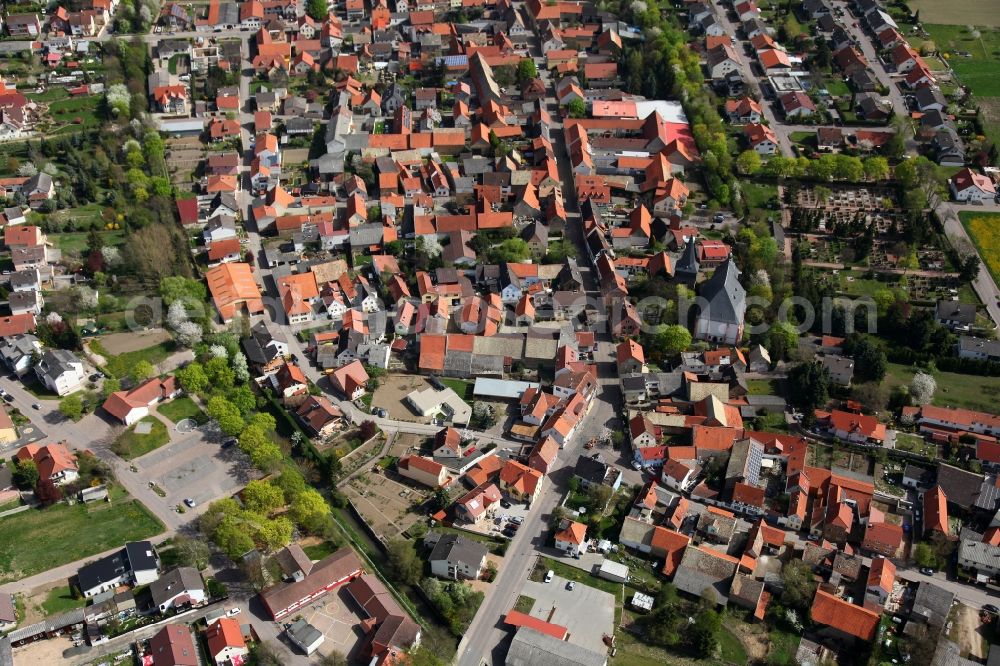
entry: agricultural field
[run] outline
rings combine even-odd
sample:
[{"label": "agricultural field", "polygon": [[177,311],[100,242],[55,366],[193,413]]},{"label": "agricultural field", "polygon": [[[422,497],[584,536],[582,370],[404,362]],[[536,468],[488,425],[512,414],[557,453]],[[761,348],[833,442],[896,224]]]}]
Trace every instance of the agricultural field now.
[{"label": "agricultural field", "polygon": [[958,213],[961,221],[977,250],[982,260],[996,282],[1000,284],[1000,213],[984,213],[964,211]]},{"label": "agricultural field", "polygon": [[907,4],[913,12],[919,11],[921,20],[927,23],[936,23],[952,25],[976,25],[1000,27],[1000,4],[986,0],[952,0],[946,3],[939,0],[908,0]]},{"label": "agricultural field", "polygon": [[[937,388],[932,403],[938,406],[963,408],[994,413],[1000,393],[1000,378],[936,371],[932,373],[937,383]],[[890,390],[898,386],[908,386],[917,369],[898,364],[889,363],[884,383]]]},{"label": "agricultural field", "polygon": [[[932,0],[920,0],[910,4],[915,10],[918,5],[927,5],[927,12],[921,11],[921,19],[925,21],[940,13],[940,23],[929,23],[924,26],[936,46],[946,57],[959,81],[970,88],[982,110],[986,133],[995,141],[1000,137],[1000,3],[975,0],[961,0],[943,5]],[[966,53],[971,57],[959,56],[955,51]],[[977,26],[974,33],[969,30],[969,26]],[[932,12],[931,7],[938,8]]]}]

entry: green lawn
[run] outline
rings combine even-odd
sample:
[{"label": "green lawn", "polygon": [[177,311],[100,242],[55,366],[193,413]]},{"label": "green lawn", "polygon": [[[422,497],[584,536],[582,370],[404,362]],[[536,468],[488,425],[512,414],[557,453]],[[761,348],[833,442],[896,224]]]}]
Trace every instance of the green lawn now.
[{"label": "green lawn", "polygon": [[750,395],[781,395],[777,380],[757,379],[752,379],[747,382]]},{"label": "green lawn", "polygon": [[[997,401],[1000,396],[1000,377],[990,377],[935,371],[933,375],[937,383],[937,389],[932,403],[939,406],[949,406],[989,412],[995,411]],[[908,386],[917,369],[890,362],[884,382],[891,389],[897,386]]]},{"label": "green lawn", "polygon": [[131,368],[135,366],[138,362],[144,360],[156,366],[168,357],[174,350],[174,345],[172,341],[163,342],[143,349],[114,356],[108,354],[100,345],[98,340],[98,347],[93,350],[106,358],[107,362],[105,368],[112,376],[121,377],[127,376]]},{"label": "green lawn", "polygon": [[[111,445],[111,449],[118,455],[127,460],[132,460],[152,451],[167,443],[169,439],[166,425],[158,419],[152,416],[147,416],[140,420],[137,424],[130,427],[120,435],[118,439]],[[145,422],[152,423],[152,430],[147,434],[139,434],[135,433],[136,425]]]},{"label": "green lawn", "polygon": [[303,550],[310,559],[315,560],[321,560],[338,550],[338,547],[334,544],[328,541],[303,547]]},{"label": "green lawn", "polygon": [[916,434],[901,432],[897,432],[895,449],[905,451],[927,456],[933,458],[937,458],[937,445],[926,442],[922,437]]},{"label": "green lawn", "polygon": [[54,615],[85,606],[87,600],[81,595],[75,595],[74,589],[69,586],[61,586],[51,590],[41,605],[42,609],[49,615]]},{"label": "green lawn", "polygon": [[732,633],[724,627],[719,636],[721,651],[721,658],[725,661],[736,664],[747,664],[747,655],[744,647],[741,641]]},{"label": "green lawn", "polygon": [[769,663],[794,663],[795,655],[797,651],[801,636],[777,629],[773,629],[769,634],[771,648],[768,656]]},{"label": "green lawn", "polygon": [[[1000,60],[996,55],[1000,48],[1000,30],[987,27],[977,27],[979,38],[974,37],[965,25],[955,25],[927,24],[923,27],[930,33],[931,39],[942,53],[950,55],[947,60],[963,84],[971,88],[974,94],[983,97],[1000,97]],[[968,58],[956,55],[955,51],[967,52],[972,55]]]},{"label": "green lawn", "polygon": [[777,197],[777,188],[775,185],[752,182],[742,182],[741,184],[744,196],[748,207],[753,208],[767,208],[772,201],[776,201]]},{"label": "green lawn", "polygon": [[838,77],[830,77],[825,80],[824,85],[825,89],[833,96],[837,96],[850,95],[851,91],[846,82],[842,79]]},{"label": "green lawn", "polygon": [[157,407],[157,411],[175,424],[186,419],[194,419],[197,423],[202,424],[207,421],[207,417],[191,398],[186,396],[182,396]]},{"label": "green lawn", "polygon": [[439,381],[447,387],[452,388],[462,399],[471,399],[474,386],[472,382],[457,379],[441,378]]},{"label": "green lawn", "polygon": [[35,509],[0,519],[0,582],[13,581],[120,546],[127,541],[146,539],[162,532],[164,525],[138,501],[122,498],[110,504],[74,505],[58,504],[45,509]]},{"label": "green lawn", "polygon": [[529,613],[533,607],[536,600],[530,596],[520,595],[517,600],[513,609],[523,613]]},{"label": "green lawn", "polygon": [[[89,232],[74,232],[70,233],[62,233],[54,234],[56,246],[65,253],[75,252],[76,253],[82,253],[87,247]],[[109,246],[119,246],[124,242],[125,232],[120,230],[100,232],[101,237],[105,244]]]}]

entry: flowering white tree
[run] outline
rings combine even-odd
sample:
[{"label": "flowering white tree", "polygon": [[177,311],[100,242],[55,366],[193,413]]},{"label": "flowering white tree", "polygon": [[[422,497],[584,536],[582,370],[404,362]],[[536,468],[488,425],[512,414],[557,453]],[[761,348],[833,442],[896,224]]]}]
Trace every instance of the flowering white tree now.
[{"label": "flowering white tree", "polygon": [[178,344],[188,348],[193,347],[202,341],[202,328],[197,323],[189,321],[183,321],[175,329],[175,338]]},{"label": "flowering white tree", "polygon": [[107,104],[111,108],[114,115],[128,117],[131,103],[131,96],[125,84],[120,83],[109,86],[106,93]]},{"label": "flowering white tree", "polygon": [[936,381],[932,375],[922,372],[918,372],[911,381],[909,388],[910,395],[914,403],[918,405],[924,405],[929,404],[932,400],[937,387]]},{"label": "flowering white tree", "polygon": [[22,177],[32,177],[36,175],[38,171],[34,164],[30,163],[21,164],[18,170],[18,175]]},{"label": "flowering white tree", "polygon": [[109,246],[101,247],[101,254],[105,264],[108,268],[118,266],[121,262],[121,255],[118,248]]},{"label": "flowering white tree", "polygon": [[243,383],[249,381],[250,376],[247,359],[243,353],[237,352],[232,359],[231,367],[234,373],[234,377],[238,383]]},{"label": "flowering white tree", "polygon": [[222,345],[213,345],[208,349],[211,355],[216,358],[228,358],[228,353],[226,347]]}]

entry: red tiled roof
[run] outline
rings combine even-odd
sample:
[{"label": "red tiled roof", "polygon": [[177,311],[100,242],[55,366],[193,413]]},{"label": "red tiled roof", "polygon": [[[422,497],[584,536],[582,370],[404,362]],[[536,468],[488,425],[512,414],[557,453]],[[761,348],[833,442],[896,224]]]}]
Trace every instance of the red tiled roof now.
[{"label": "red tiled roof", "polygon": [[818,588],[811,611],[811,617],[816,622],[833,628],[862,640],[869,641],[873,639],[880,619],[880,613],[849,603]]}]

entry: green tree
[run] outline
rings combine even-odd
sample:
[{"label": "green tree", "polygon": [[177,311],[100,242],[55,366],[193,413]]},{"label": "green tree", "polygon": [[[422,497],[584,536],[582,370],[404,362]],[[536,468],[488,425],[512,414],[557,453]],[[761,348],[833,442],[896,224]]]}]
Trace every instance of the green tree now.
[{"label": "green tree", "polygon": [[860,334],[851,334],[845,341],[843,345],[843,352],[855,360],[854,379],[860,382],[881,382],[887,372],[887,360],[885,352],[882,347],[869,336]]},{"label": "green tree", "polygon": [[314,534],[321,532],[328,523],[331,513],[329,505],[320,493],[314,489],[310,488],[298,494],[292,502],[289,511],[289,515],[294,522],[308,532]]},{"label": "green tree", "polygon": [[938,564],[936,556],[933,549],[929,544],[921,542],[915,545],[912,555],[914,560],[919,567],[924,567],[935,568]]},{"label": "green tree", "polygon": [[691,645],[702,658],[709,658],[714,654],[719,644],[719,637],[722,630],[722,615],[711,608],[704,608],[698,612],[691,627],[690,634]]},{"label": "green tree", "polygon": [[781,575],[783,583],[783,591],[781,595],[781,602],[785,607],[793,609],[804,617],[812,603],[815,594],[816,586],[810,566],[802,561],[793,559],[786,563],[782,570]]},{"label": "green tree", "polygon": [[653,339],[654,347],[662,351],[664,356],[672,357],[687,349],[691,345],[692,337],[687,327],[675,324],[671,325],[661,326],[654,335]]},{"label": "green tree", "polygon": [[17,460],[13,461],[12,479],[17,488],[24,490],[30,490],[37,486],[40,476],[35,462],[31,459]]},{"label": "green tree", "polygon": [[787,358],[789,351],[796,349],[798,344],[799,333],[793,325],[787,321],[781,321],[774,323],[768,333],[768,342],[767,347],[770,353],[772,360],[776,361],[782,359]]},{"label": "green tree", "polygon": [[295,467],[287,466],[277,477],[272,480],[272,483],[281,489],[284,495],[285,502],[289,504],[301,493],[307,489],[305,481],[301,473]]},{"label": "green tree", "polygon": [[865,175],[868,180],[882,180],[888,177],[890,171],[887,159],[879,156],[873,156],[865,159],[863,163],[863,168]]},{"label": "green tree", "polygon": [[216,390],[226,391],[233,387],[235,382],[235,376],[228,358],[215,357],[211,359],[204,364],[204,369],[209,381],[210,385]]},{"label": "green tree", "polygon": [[753,175],[760,171],[762,164],[761,156],[755,150],[749,149],[742,152],[738,157],[736,161],[737,170],[744,175]]},{"label": "green tree", "polygon": [[532,58],[524,58],[518,63],[517,70],[517,79],[520,84],[533,79],[538,76],[537,66]]},{"label": "green tree", "polygon": [[267,514],[285,505],[283,491],[266,480],[253,480],[248,483],[242,494],[245,507],[249,510],[258,513]]},{"label": "green tree", "polygon": [[417,585],[422,578],[423,570],[423,565],[412,543],[406,540],[397,538],[389,541],[386,546],[390,574],[396,581],[410,585]]},{"label": "green tree", "polygon": [[326,19],[329,13],[328,5],[326,0],[307,0],[306,10],[307,14],[313,19],[317,21],[322,21]]},{"label": "green tree", "polygon": [[129,377],[135,382],[141,382],[151,378],[157,373],[153,365],[149,361],[141,360],[136,362],[129,371]]},{"label": "green tree", "polygon": [[177,556],[178,564],[204,570],[208,565],[210,557],[210,551],[206,542],[200,539],[192,538],[182,534],[176,534],[172,541],[172,546]]},{"label": "green tree", "polygon": [[[244,429],[244,421],[238,408],[225,398],[220,396],[213,396],[207,403],[207,412],[209,416],[217,421],[221,430],[228,435],[232,436],[239,435]],[[242,446],[242,434],[241,436],[241,448]],[[264,437],[263,432],[260,437]]]},{"label": "green tree", "polygon": [[790,402],[801,409],[807,422],[811,423],[816,409],[825,405],[828,399],[829,381],[829,372],[820,362],[812,361],[813,362],[802,363],[792,369],[788,376]]},{"label": "green tree", "polygon": [[567,109],[571,118],[582,118],[586,116],[586,103],[581,99],[577,98],[570,101],[567,105]]},{"label": "green tree", "polygon": [[75,421],[80,419],[83,413],[83,402],[80,396],[76,394],[72,394],[62,399],[59,404],[59,410],[62,415],[69,419]]},{"label": "green tree", "polygon": [[201,363],[193,362],[184,367],[177,370],[175,375],[181,386],[188,394],[199,394],[205,391],[209,387],[210,381]]}]

